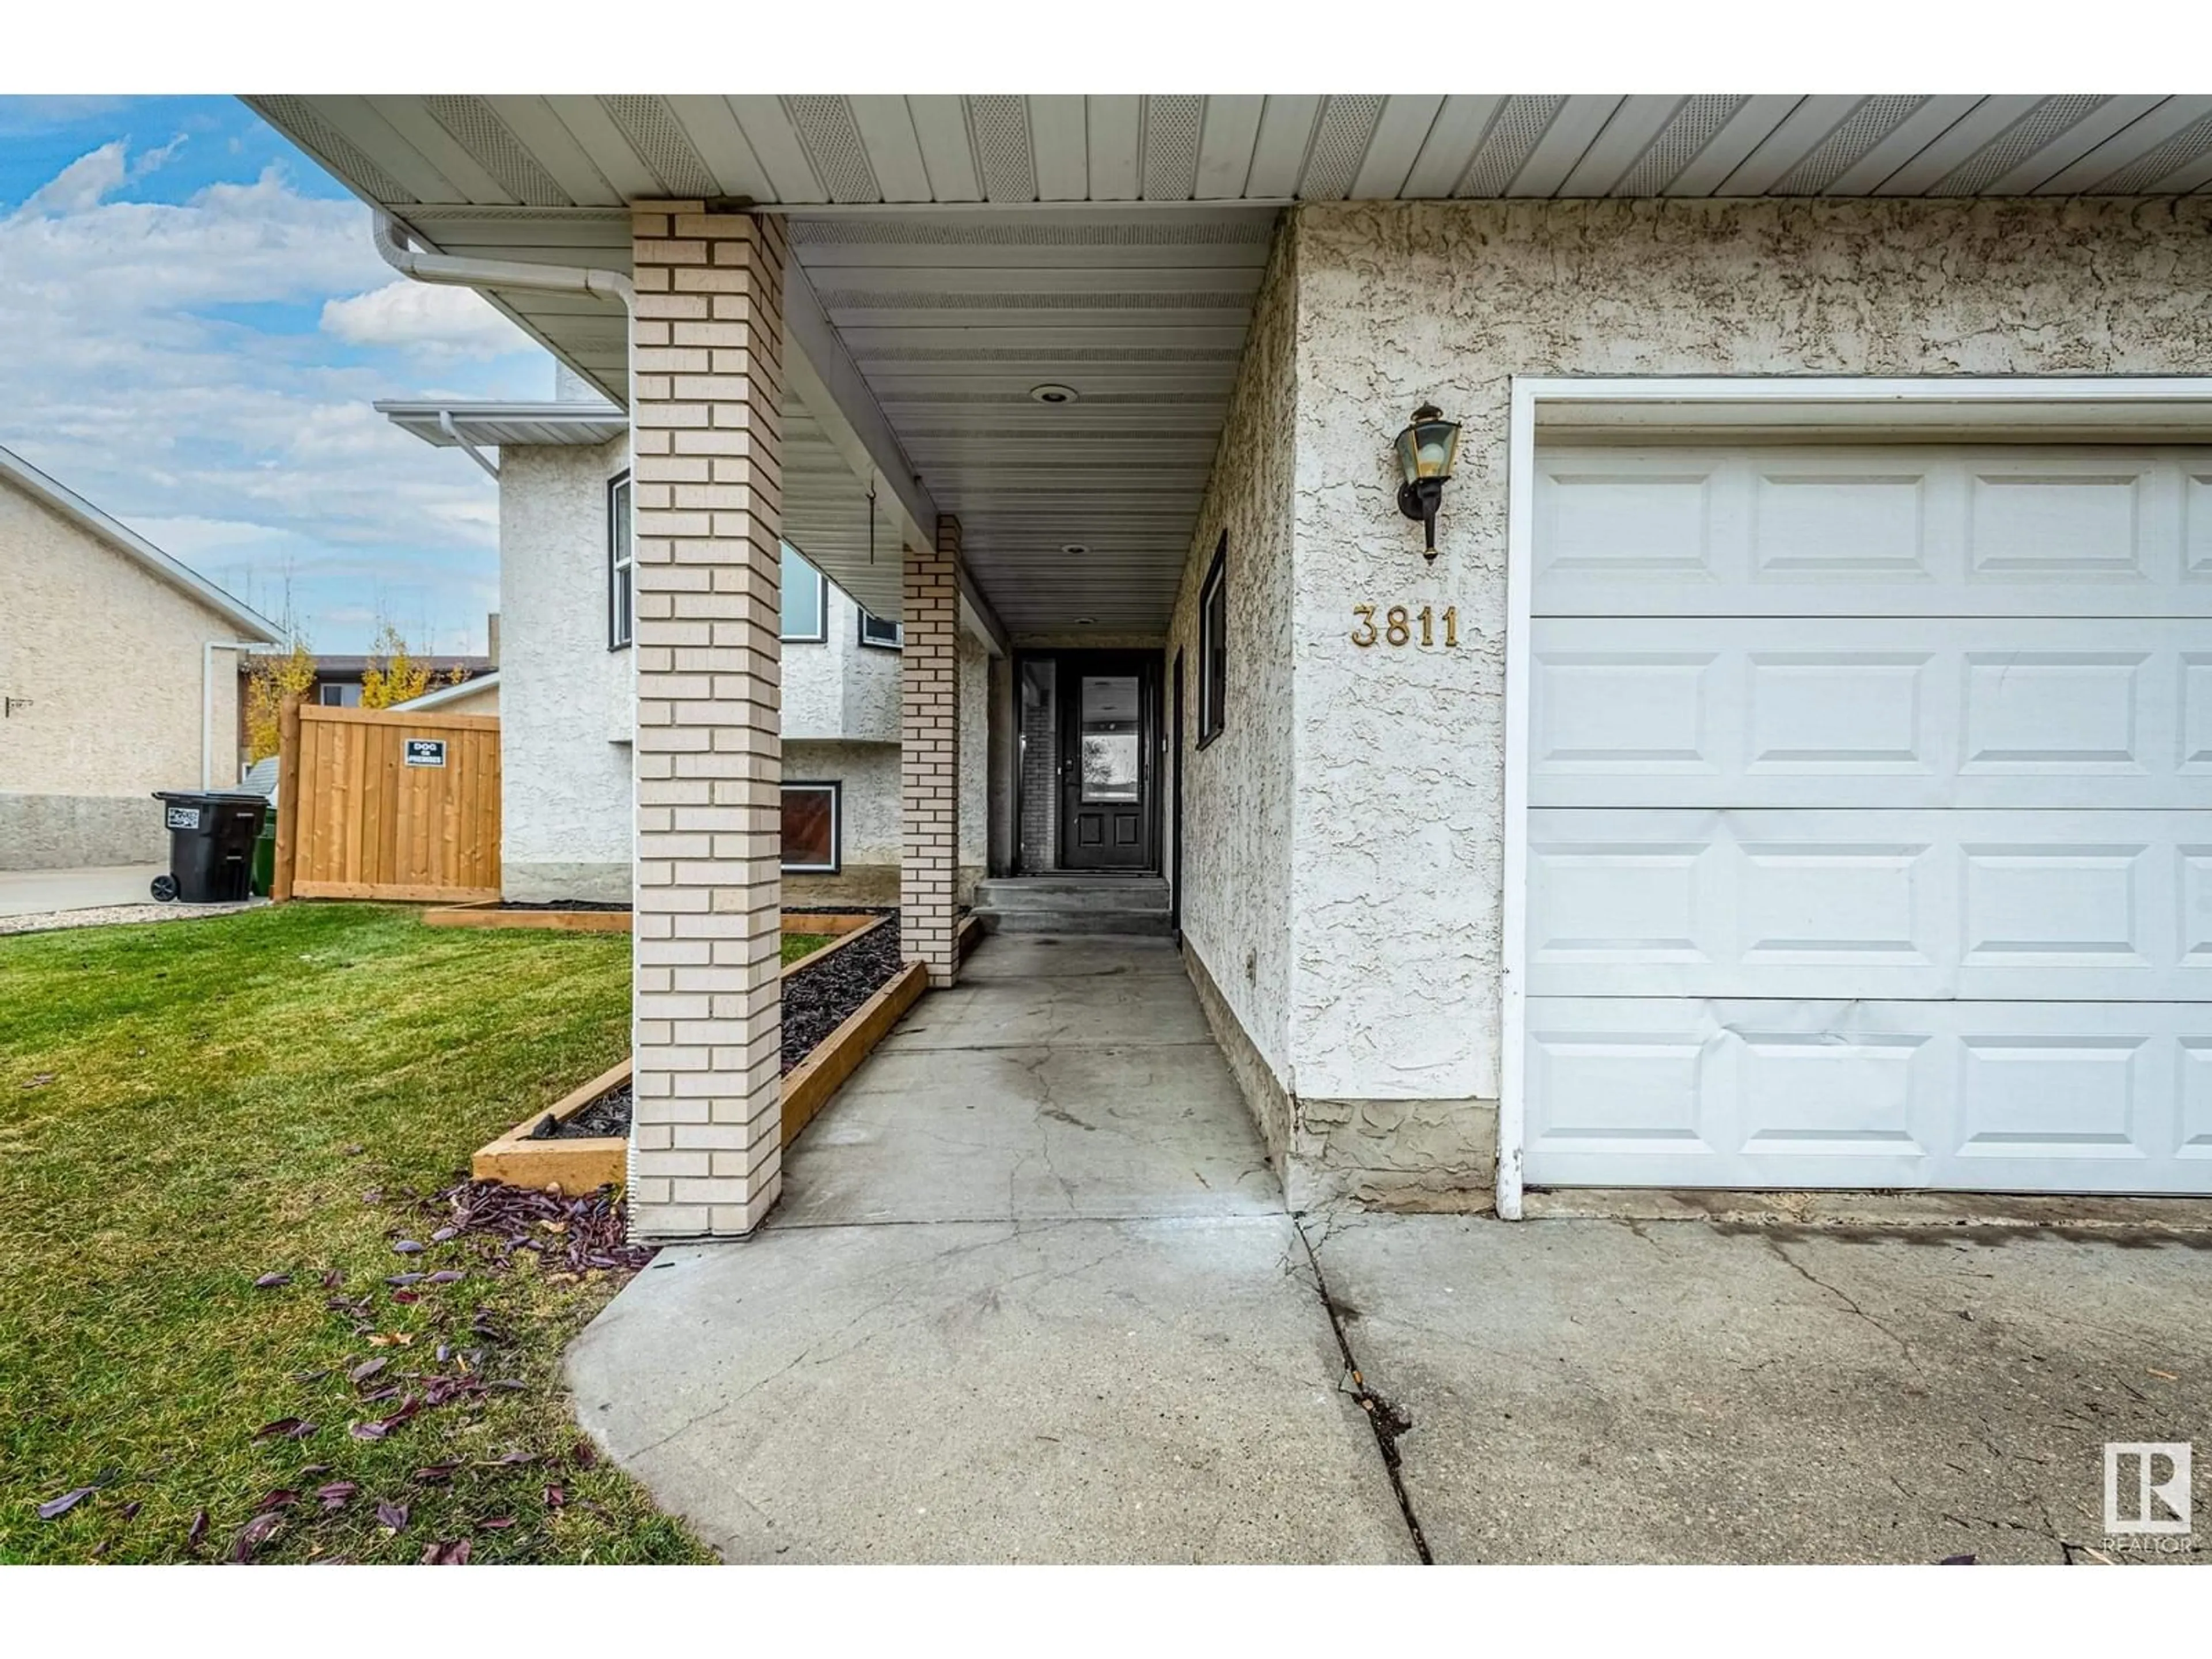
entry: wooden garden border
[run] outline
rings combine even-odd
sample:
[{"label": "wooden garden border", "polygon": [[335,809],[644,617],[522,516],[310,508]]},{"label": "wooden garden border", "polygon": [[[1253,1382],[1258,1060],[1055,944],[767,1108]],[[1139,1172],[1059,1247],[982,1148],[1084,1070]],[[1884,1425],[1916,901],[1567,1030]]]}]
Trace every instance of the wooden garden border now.
[{"label": "wooden garden border", "polygon": [[[560,1121],[574,1116],[603,1095],[632,1079],[632,1060],[626,1059],[476,1152],[471,1163],[472,1177],[528,1187],[558,1186],[565,1194],[582,1194],[626,1180],[628,1141],[624,1137],[532,1139],[528,1133],[549,1115]],[[927,968],[919,961],[904,963],[895,976],[870,997],[781,1080],[782,1142],[788,1146],[927,988]],[[791,966],[795,968],[815,961],[867,930],[855,928],[847,940]],[[862,921],[878,924],[889,917],[873,917]]]},{"label": "wooden garden border", "polygon": [[422,916],[425,925],[434,927],[509,929],[535,929],[581,933],[628,933],[632,931],[632,913],[627,910],[511,910],[501,908],[502,901],[496,897],[466,904],[441,906],[426,910]]}]

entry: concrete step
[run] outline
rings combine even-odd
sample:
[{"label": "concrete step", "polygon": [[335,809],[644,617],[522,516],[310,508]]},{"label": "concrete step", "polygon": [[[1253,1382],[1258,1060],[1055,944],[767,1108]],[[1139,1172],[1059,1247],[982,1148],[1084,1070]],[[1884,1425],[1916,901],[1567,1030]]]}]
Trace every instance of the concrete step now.
[{"label": "concrete step", "polygon": [[1166,937],[1173,933],[1167,910],[1162,909],[1050,909],[1030,908],[989,909],[978,906],[974,912],[988,932],[1021,934]]},{"label": "concrete step", "polygon": [[1167,912],[1170,902],[1167,884],[1157,878],[1093,878],[1044,877],[990,880],[979,884],[975,898],[976,908],[1008,912],[1018,910]]}]

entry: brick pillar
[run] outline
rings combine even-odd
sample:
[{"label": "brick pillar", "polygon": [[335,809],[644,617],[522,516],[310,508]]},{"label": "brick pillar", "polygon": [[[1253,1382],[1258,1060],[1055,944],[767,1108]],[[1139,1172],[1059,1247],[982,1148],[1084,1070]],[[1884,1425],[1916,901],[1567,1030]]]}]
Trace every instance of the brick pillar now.
[{"label": "brick pillar", "polygon": [[647,1238],[744,1235],[757,1226],[780,1194],[781,1133],[780,1043],[780,471],[784,228],[774,217],[707,212],[696,201],[640,204],[633,216],[635,307],[631,342],[637,717],[634,1018],[635,1109],[629,1174],[632,1231]]},{"label": "brick pillar", "polygon": [[935,549],[905,550],[903,573],[901,748],[901,927],[904,957],[927,964],[932,987],[951,987],[957,979],[957,901],[959,832],[959,694],[957,662],[959,526],[956,519],[939,517]]}]

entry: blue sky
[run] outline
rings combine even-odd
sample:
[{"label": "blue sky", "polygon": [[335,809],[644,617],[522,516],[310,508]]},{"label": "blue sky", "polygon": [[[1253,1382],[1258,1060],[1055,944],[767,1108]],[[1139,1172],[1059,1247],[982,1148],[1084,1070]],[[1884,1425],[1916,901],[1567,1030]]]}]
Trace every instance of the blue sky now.
[{"label": "blue sky", "polygon": [[398,282],[370,247],[368,211],[243,106],[230,98],[0,98],[0,441],[272,618],[292,621],[318,651],[360,651],[387,617],[420,649],[482,650],[487,612],[497,606],[496,499],[493,484],[458,452],[433,450],[374,415],[373,399],[409,396],[549,397],[553,360],[473,294]]}]

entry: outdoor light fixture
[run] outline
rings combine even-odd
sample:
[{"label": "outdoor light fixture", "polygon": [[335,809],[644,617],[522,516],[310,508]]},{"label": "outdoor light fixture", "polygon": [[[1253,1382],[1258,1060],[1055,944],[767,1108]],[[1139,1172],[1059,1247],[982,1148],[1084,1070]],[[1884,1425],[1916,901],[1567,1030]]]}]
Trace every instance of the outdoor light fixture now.
[{"label": "outdoor light fixture", "polygon": [[1425,557],[1432,561],[1436,556],[1436,523],[1443,489],[1451,476],[1461,428],[1459,423],[1444,420],[1435,404],[1425,404],[1414,411],[1411,422],[1396,436],[1395,449],[1402,479],[1397,501],[1403,515],[1423,523],[1425,533]]},{"label": "outdoor light fixture", "polygon": [[1028,395],[1035,401],[1051,405],[1061,405],[1076,402],[1080,394],[1072,386],[1057,383],[1044,383],[1032,387]]}]

